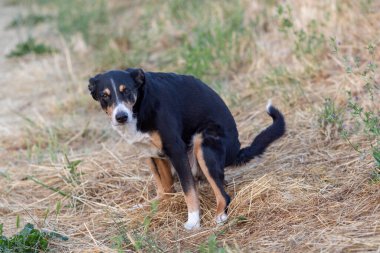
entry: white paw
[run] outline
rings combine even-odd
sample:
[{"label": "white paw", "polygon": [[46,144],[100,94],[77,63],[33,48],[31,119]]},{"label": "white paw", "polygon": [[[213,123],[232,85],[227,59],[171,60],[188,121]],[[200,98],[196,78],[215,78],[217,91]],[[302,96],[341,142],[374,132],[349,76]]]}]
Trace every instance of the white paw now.
[{"label": "white paw", "polygon": [[184,225],[185,229],[187,230],[191,230],[200,228],[200,223],[199,221],[195,223],[193,222],[187,221]]},{"label": "white paw", "polygon": [[188,215],[188,220],[184,225],[185,229],[187,230],[191,230],[195,229],[200,228],[200,222],[199,211],[195,211],[197,212],[189,212]]},{"label": "white paw", "polygon": [[226,213],[223,213],[216,216],[216,222],[218,225],[224,223],[226,220],[227,222],[228,217]]}]

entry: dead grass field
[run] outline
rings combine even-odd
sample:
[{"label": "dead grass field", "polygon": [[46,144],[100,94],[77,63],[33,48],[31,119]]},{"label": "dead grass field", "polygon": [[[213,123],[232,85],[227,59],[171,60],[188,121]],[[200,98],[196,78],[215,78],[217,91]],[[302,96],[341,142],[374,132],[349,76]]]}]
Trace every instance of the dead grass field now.
[{"label": "dead grass field", "polygon": [[[0,74],[0,222],[7,237],[18,232],[16,221],[22,226],[28,222],[35,224],[37,228],[56,232],[69,237],[68,241],[49,239],[49,248],[53,252],[358,252],[380,252],[380,181],[372,151],[379,147],[380,137],[357,123],[346,91],[350,91],[356,102],[376,117],[380,117],[378,64],[379,60],[380,2],[375,0],[337,1],[197,1],[93,1],[50,1],[37,0],[33,1],[2,1],[0,9],[1,41]],[[104,114],[88,94],[87,79],[102,69],[142,66],[146,70],[191,73],[206,81],[221,94],[235,116],[243,145],[248,144],[256,134],[271,122],[264,110],[268,97],[283,111],[287,121],[287,135],[270,147],[264,156],[242,167],[226,169],[229,193],[233,198],[229,211],[229,222],[217,228],[213,221],[215,201],[209,185],[199,185],[202,214],[202,228],[194,232],[186,232],[182,226],[187,214],[181,191],[156,206],[149,204],[155,195],[153,178],[145,162],[113,132]],[[43,55],[30,54],[22,57],[10,58],[5,56],[29,36],[59,50],[55,53]],[[37,14],[53,15],[55,19],[39,24],[5,28],[13,19]],[[341,137],[346,128],[347,138]],[[372,126],[380,128],[379,121]]]}]

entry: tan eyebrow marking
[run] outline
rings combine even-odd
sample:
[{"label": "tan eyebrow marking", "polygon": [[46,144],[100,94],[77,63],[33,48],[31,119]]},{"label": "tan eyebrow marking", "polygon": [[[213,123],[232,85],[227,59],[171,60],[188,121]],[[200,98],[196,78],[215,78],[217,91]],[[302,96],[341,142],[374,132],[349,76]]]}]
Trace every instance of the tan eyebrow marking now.
[{"label": "tan eyebrow marking", "polygon": [[107,88],[103,90],[103,93],[108,95],[108,97],[111,93],[109,89]]},{"label": "tan eyebrow marking", "polygon": [[122,92],[124,92],[126,88],[126,86],[124,85],[120,85],[119,87],[119,91]]}]

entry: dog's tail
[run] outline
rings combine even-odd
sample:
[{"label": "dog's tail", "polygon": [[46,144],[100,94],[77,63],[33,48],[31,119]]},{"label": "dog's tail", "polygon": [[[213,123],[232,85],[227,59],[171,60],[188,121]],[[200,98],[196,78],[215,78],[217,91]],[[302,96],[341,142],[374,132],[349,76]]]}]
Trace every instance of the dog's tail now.
[{"label": "dog's tail", "polygon": [[234,160],[234,165],[242,165],[248,162],[255,157],[260,155],[264,153],[266,149],[270,144],[284,135],[286,127],[285,126],[285,121],[284,117],[280,111],[272,105],[270,99],[266,108],[268,114],[272,117],[273,121],[272,125],[268,127],[257,135],[250,146],[240,149],[240,150],[235,161]]}]

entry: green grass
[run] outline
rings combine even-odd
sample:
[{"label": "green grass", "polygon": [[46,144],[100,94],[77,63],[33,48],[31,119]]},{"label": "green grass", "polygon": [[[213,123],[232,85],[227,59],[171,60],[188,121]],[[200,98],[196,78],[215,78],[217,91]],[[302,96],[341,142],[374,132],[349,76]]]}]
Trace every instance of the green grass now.
[{"label": "green grass", "polygon": [[19,16],[12,20],[7,27],[8,28],[15,28],[21,26],[25,26],[32,27],[38,25],[42,23],[49,22],[53,20],[53,16],[49,15],[33,14],[32,13],[25,16]]},{"label": "green grass", "polygon": [[[48,252],[49,240],[53,238],[66,241],[70,239],[66,236],[61,234],[53,231],[44,231],[34,228],[34,224],[27,223],[21,231],[14,235],[9,238],[3,235],[3,224],[0,224],[0,253],[27,253]],[[16,227],[19,228],[20,226],[20,219],[17,215]]]},{"label": "green grass", "polygon": [[218,247],[217,242],[217,236],[214,234],[213,234],[208,237],[207,241],[199,245],[199,252],[202,253],[223,253],[227,252],[225,248],[221,247]]},{"label": "green grass", "polygon": [[136,231],[133,233],[135,242],[133,243],[134,249],[138,251],[143,250],[147,252],[164,252],[164,250],[160,248],[157,244],[157,243],[153,237],[151,237],[148,231],[150,225],[155,214],[157,213],[158,209],[158,201],[153,201],[151,204],[151,208],[149,214],[145,216],[145,217],[142,223],[142,231]]},{"label": "green grass", "polygon": [[105,1],[101,0],[70,0],[66,1],[57,1],[58,11],[57,19],[58,29],[64,36],[68,37],[77,33],[82,34],[86,42],[94,47],[101,48],[100,45],[106,42],[108,38],[109,30],[107,29],[108,19],[107,7],[106,6]]},{"label": "green grass", "polygon": [[[66,161],[66,165],[63,165],[64,169],[68,171],[68,174],[65,173],[61,175],[61,179],[67,184],[69,184],[74,187],[79,185],[81,184],[80,177],[83,173],[79,171],[78,166],[82,161],[80,160],[76,160],[70,161],[66,154],[64,156]],[[67,197],[71,196],[71,193],[64,191],[57,187],[48,185],[39,179],[35,177],[31,176],[26,177],[30,180],[43,187],[59,194],[62,196]],[[57,202],[56,206],[56,210],[57,216],[61,209],[61,203]]]},{"label": "green grass", "polygon": [[300,59],[310,56],[316,60],[322,54],[324,49],[326,49],[326,45],[327,41],[324,34],[320,31],[320,27],[323,26],[324,22],[320,20],[311,20],[307,25],[305,29],[301,28],[297,28],[294,23],[293,16],[293,11],[290,5],[284,4],[286,5],[278,5],[277,9],[278,29],[288,37],[292,39],[294,44],[293,49],[294,54]]},{"label": "green grass", "polygon": [[110,30],[108,26],[109,21],[108,16],[108,11],[106,1],[102,0],[67,0],[63,1],[57,0],[53,0],[49,1],[45,0],[35,0],[34,2],[40,5],[45,6],[52,7],[57,10],[57,27],[59,32],[67,39],[71,36],[78,33],[81,34],[86,42],[93,47],[98,48],[107,43],[108,37]]},{"label": "green grass", "polygon": [[48,250],[48,243],[49,235],[39,230],[34,228],[32,224],[28,223],[20,232],[16,234],[9,238],[5,237],[2,233],[3,233],[3,226],[4,225],[0,224],[0,252],[5,253],[20,253],[45,252]]},{"label": "green grass", "polygon": [[83,161],[79,160],[70,161],[66,154],[65,153],[65,158],[67,165],[63,167],[69,171],[69,175],[67,176],[63,175],[62,178],[68,183],[75,185],[79,185],[80,183],[80,177],[82,174],[82,173],[78,171],[78,165]]},{"label": "green grass", "polygon": [[[214,76],[217,76],[221,74],[220,72],[227,72],[232,62],[238,61],[231,52],[241,37],[245,35],[245,33],[249,28],[243,26],[243,10],[238,3],[223,15],[227,16],[223,21],[219,20],[207,19],[202,22],[189,33],[184,42],[181,50],[183,59],[185,60],[185,64],[183,72],[195,75],[195,76],[209,80]],[[208,23],[208,25],[203,24]]]},{"label": "green grass", "polygon": [[47,45],[43,43],[37,43],[35,39],[30,37],[26,41],[18,43],[14,49],[6,56],[10,58],[17,57],[21,57],[30,54],[42,55],[45,54],[51,54],[57,51],[58,50],[54,48]]},{"label": "green grass", "polygon": [[165,252],[157,243],[156,238],[150,234],[149,228],[154,217],[158,210],[158,201],[153,201],[151,204],[149,213],[145,216],[141,224],[136,228],[132,230],[128,229],[123,221],[119,221],[114,219],[114,225],[117,229],[117,234],[110,238],[110,240],[113,248],[120,252],[124,252],[127,248],[137,252]]},{"label": "green grass", "polygon": [[320,113],[320,117],[319,122],[322,128],[326,128],[328,125],[332,126],[339,131],[340,131],[343,126],[343,118],[344,108],[342,108],[335,104],[335,103],[332,99],[328,98],[326,98],[324,104],[322,112]]}]

